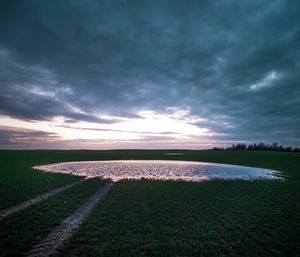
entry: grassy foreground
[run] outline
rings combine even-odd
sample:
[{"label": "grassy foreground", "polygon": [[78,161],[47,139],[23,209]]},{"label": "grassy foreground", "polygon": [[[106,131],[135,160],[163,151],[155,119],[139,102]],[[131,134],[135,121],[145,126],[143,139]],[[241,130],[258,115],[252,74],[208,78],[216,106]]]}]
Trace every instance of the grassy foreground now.
[{"label": "grassy foreground", "polygon": [[[62,161],[118,159],[172,159],[217,162],[268,168],[280,170],[287,181],[226,181],[218,180],[200,183],[143,180],[139,181],[123,181],[116,183],[104,200],[99,204],[79,230],[60,251],[59,256],[299,256],[300,234],[300,154],[296,153],[233,151],[235,152],[217,151],[178,151],[185,155],[166,155],[166,153],[177,151],[125,151],[0,151],[1,179],[1,203],[5,205],[20,201],[21,190],[28,190],[27,197],[44,189],[44,186],[53,187],[57,184],[76,179],[74,176],[42,173],[29,169],[34,165]],[[40,186],[35,190],[30,190],[30,181],[26,182],[28,177]],[[51,181],[57,181],[49,186],[47,180],[51,177]],[[22,181],[27,187],[19,185]],[[14,165],[9,167],[12,160]]]},{"label": "grassy foreground", "polygon": [[0,256],[24,256],[31,248],[36,241],[37,240],[42,238],[50,232],[52,228],[59,225],[62,220],[70,215],[88,198],[92,195],[102,186],[108,181],[95,178],[93,178],[59,193],[47,199],[11,215],[4,219],[0,224],[0,247],[1,251]]}]

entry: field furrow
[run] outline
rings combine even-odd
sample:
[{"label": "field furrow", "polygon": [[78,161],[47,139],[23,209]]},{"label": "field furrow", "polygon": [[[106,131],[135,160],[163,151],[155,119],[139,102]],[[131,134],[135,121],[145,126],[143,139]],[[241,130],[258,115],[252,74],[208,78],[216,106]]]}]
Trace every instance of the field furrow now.
[{"label": "field furrow", "polygon": [[86,181],[85,179],[81,179],[81,180],[70,183],[58,188],[56,188],[48,192],[35,196],[35,197],[28,200],[19,204],[15,205],[3,210],[4,211],[0,211],[0,221],[4,218],[11,214],[21,210],[39,202],[46,199],[51,196],[55,195],[55,194],[67,189],[71,187]]},{"label": "field furrow", "polygon": [[88,220],[82,224],[78,231],[60,251],[59,256],[241,256],[246,253],[250,256],[297,256],[300,249],[296,243],[300,232],[299,221],[295,213],[299,198],[299,190],[295,184],[288,185],[282,182],[274,181],[215,181],[200,183],[146,180],[136,181],[118,181],[102,203],[95,208]]},{"label": "field furrow", "polygon": [[3,219],[0,225],[0,239],[1,237],[0,246],[0,256],[22,256],[31,249],[34,244],[46,236],[50,231],[61,223],[63,219],[69,216],[83,203],[105,184],[108,180],[94,179],[89,179],[85,182],[72,187],[34,205],[13,214]]},{"label": "field furrow", "polygon": [[67,239],[71,236],[89,214],[97,202],[99,202],[105,195],[113,184],[113,182],[109,182],[102,187],[71,215],[62,221],[62,223],[51,231],[51,233],[46,236],[43,240],[34,245],[28,256],[34,257],[35,256],[41,256],[45,257],[50,256],[55,252],[57,248],[61,246],[64,242]]}]

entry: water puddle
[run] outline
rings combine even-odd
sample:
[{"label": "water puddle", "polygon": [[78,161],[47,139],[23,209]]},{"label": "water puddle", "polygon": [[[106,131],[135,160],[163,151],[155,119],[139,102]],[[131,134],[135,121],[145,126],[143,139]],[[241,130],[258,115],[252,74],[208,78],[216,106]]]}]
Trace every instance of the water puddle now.
[{"label": "water puddle", "polygon": [[174,153],[170,152],[171,153],[165,153],[165,155],[184,155],[184,153],[176,153],[178,152]]},{"label": "water puddle", "polygon": [[47,172],[64,173],[83,176],[109,178],[115,181],[123,179],[139,179],[144,178],[151,179],[174,180],[181,180],[198,182],[206,180],[217,179],[241,179],[245,180],[260,179],[278,179],[283,180],[278,171],[266,169],[234,165],[201,162],[179,161],[149,160],[122,160],[118,161],[98,161],[68,162],[37,166],[33,168]]}]

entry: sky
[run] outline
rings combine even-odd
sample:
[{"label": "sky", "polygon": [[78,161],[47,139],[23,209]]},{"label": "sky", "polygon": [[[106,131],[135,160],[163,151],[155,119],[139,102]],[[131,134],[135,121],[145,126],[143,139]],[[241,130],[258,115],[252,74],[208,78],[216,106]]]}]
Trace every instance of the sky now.
[{"label": "sky", "polygon": [[1,1],[0,8],[0,149],[105,149],[132,148],[205,149],[215,147],[225,147],[235,143],[277,143],[296,147],[300,146],[300,1],[268,0],[237,1],[233,0],[202,1],[162,0],[86,0],[70,1],[11,0]]}]

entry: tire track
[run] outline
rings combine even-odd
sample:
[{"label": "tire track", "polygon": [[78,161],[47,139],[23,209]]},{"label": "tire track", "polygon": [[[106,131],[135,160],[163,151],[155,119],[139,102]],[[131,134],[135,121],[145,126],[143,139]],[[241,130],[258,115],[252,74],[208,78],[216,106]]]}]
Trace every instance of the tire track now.
[{"label": "tire track", "polygon": [[64,241],[70,237],[80,225],[83,221],[90,213],[93,208],[105,195],[109,190],[114,183],[113,182],[109,182],[103,186],[91,197],[80,207],[71,215],[64,220],[63,220],[61,224],[52,230],[48,236],[33,246],[32,250],[28,254],[29,257],[35,257],[39,256],[44,257],[50,256],[55,253],[58,248],[64,243]]},{"label": "tire track", "polygon": [[67,189],[83,182],[87,179],[84,178],[82,179],[65,185],[54,189],[52,190],[36,196],[36,197],[30,199],[13,206],[3,210],[0,213],[0,221],[2,220],[9,215],[28,207],[51,196],[52,196],[57,193]]}]

